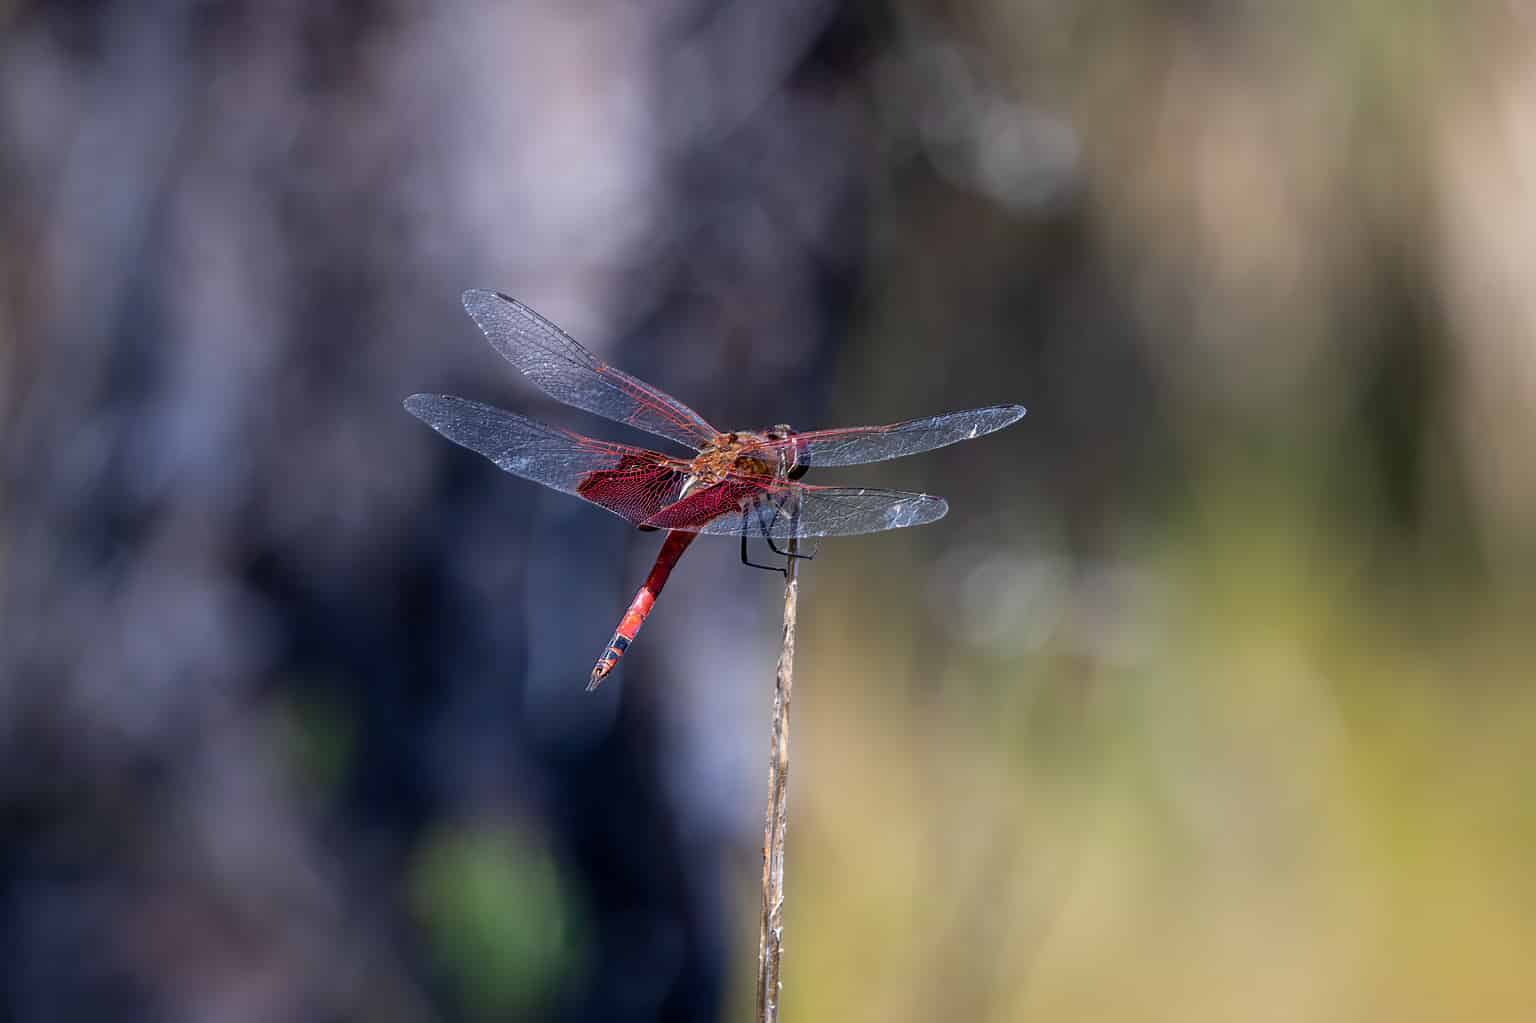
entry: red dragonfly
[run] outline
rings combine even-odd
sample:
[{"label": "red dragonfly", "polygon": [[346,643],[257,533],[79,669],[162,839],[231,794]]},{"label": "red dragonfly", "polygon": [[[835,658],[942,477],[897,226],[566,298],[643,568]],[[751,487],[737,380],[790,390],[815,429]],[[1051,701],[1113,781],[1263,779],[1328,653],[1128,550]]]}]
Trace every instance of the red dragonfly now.
[{"label": "red dragonfly", "polygon": [[1021,405],[1005,404],[886,425],[797,433],[785,424],[757,431],[721,432],[680,401],[600,360],[551,322],[515,299],[488,290],[469,290],[462,302],[494,348],[535,384],[560,402],[686,445],[694,454],[682,457],[588,437],[471,400],[448,395],[416,394],[404,400],[405,408],[448,439],[490,459],[504,471],[580,497],[617,514],[642,530],[668,530],[657,560],[592,671],[587,688],[591,692],[611,672],[644,623],[679,557],[699,533],[740,536],[742,563],[761,568],[747,558],[747,537],[759,536],[781,557],[809,557],[777,546],[779,541],[866,533],[930,523],[947,514],[947,501],[933,495],[890,490],[817,486],[798,482],[808,469],[870,463],[926,451],[987,434],[1014,423],[1026,413]]}]

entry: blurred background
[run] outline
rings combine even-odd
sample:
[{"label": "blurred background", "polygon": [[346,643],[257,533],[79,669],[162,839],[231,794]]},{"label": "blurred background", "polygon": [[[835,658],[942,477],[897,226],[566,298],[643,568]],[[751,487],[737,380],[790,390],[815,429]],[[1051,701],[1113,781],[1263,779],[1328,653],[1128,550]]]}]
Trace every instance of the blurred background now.
[{"label": "blurred background", "polygon": [[717,538],[693,547],[618,674],[595,696],[582,683],[661,542],[582,502],[505,475],[403,413],[411,391],[457,392],[614,440],[644,438],[552,403],[495,356],[457,303],[466,286],[510,292],[725,428],[872,424],[1003,401],[1030,406],[1019,426],[971,444],[819,479],[928,490],[950,498],[949,518],[920,529],[828,542],[803,577],[789,832],[785,1020],[1436,1020],[1528,1018],[1536,1006],[1536,692],[1536,9],[1522,2],[1293,4],[671,0],[657,2],[130,4],[0,2],[0,1019],[15,1020],[706,1020],[747,1018],[754,981],[761,822],[781,584]]}]

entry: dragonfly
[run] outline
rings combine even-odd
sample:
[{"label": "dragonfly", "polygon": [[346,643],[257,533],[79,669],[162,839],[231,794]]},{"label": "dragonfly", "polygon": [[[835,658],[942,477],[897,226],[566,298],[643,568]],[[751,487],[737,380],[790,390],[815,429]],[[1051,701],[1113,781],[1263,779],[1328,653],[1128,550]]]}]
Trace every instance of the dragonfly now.
[{"label": "dragonfly", "polygon": [[916,454],[991,433],[1018,421],[1027,411],[1017,404],[1002,404],[885,425],[798,432],[786,426],[722,433],[681,401],[599,359],[553,323],[523,303],[496,291],[466,290],[462,304],[495,349],[535,385],[560,402],[683,445],[692,453],[680,456],[589,437],[463,397],[422,393],[405,398],[404,408],[452,442],[485,456],[506,472],[576,496],[616,514],[641,531],[667,531],[657,559],[592,670],[586,689],[596,690],[632,644],[682,554],[699,535],[740,536],[743,564],[787,572],[749,560],[747,538],[762,538],[774,553],[787,558],[815,556],[796,551],[798,540],[869,533],[930,523],[948,513],[946,500],[926,493],[813,485],[801,482],[808,470],[871,463]]}]

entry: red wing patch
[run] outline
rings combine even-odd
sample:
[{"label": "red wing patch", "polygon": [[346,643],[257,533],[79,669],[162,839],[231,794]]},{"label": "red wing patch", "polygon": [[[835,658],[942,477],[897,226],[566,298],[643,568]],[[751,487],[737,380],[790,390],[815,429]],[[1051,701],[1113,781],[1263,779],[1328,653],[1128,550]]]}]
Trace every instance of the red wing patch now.
[{"label": "red wing patch", "polygon": [[577,495],[609,510],[644,528],[652,528],[647,520],[675,503],[685,480],[684,474],[654,459],[626,454],[615,468],[593,471],[584,476],[576,488]]},{"label": "red wing patch", "polygon": [[729,477],[720,483],[693,493],[681,500],[665,506],[641,523],[642,528],[674,529],[700,531],[709,524],[724,516],[738,517],[743,509],[763,499],[769,492],[764,486],[747,482],[735,477]]}]

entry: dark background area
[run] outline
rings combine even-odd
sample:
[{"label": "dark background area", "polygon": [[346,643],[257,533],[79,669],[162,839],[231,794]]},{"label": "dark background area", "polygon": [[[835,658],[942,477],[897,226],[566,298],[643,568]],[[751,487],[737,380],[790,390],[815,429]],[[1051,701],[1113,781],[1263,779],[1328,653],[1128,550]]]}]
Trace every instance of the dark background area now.
[{"label": "dark background area", "polygon": [[745,1016],[755,964],[757,877],[780,586],[716,537],[693,546],[615,678],[588,696],[584,678],[660,543],[599,510],[511,477],[433,434],[399,407],[416,390],[463,394],[601,437],[655,443],[549,401],[496,356],[458,306],[467,286],[516,294],[601,354],[729,428],[871,424],[1004,401],[1030,406],[1022,424],[972,444],[814,480],[930,490],[951,500],[947,519],[916,530],[829,541],[804,578],[789,841],[785,1019],[1518,1019],[1536,998],[1533,774],[1536,437],[1536,21],[1517,4],[791,3],[12,3],[0,13],[0,1018],[19,1020],[699,1020]]}]

